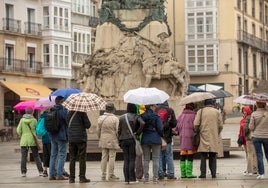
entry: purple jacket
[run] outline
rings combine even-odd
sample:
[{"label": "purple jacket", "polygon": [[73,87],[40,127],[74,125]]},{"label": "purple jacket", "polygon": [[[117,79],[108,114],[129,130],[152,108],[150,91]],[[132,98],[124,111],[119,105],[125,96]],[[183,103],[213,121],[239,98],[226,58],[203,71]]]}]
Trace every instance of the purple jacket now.
[{"label": "purple jacket", "polygon": [[184,109],[182,113],[178,116],[177,120],[177,124],[175,128],[175,130],[179,136],[180,138],[180,149],[183,150],[190,150],[194,149],[192,142],[194,130],[194,124],[193,124],[196,114],[196,112],[188,109]]}]

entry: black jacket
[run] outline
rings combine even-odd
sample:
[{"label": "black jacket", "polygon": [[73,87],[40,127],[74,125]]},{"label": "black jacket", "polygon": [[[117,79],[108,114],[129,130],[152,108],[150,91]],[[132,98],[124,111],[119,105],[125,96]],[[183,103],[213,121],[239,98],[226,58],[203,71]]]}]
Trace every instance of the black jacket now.
[{"label": "black jacket", "polygon": [[74,111],[70,111],[67,116],[67,120],[69,127],[68,126],[69,142],[72,143],[87,142],[87,134],[86,129],[90,128],[91,124],[86,113],[84,112],[76,112],[71,122],[72,123],[69,123],[72,116],[75,112]]}]

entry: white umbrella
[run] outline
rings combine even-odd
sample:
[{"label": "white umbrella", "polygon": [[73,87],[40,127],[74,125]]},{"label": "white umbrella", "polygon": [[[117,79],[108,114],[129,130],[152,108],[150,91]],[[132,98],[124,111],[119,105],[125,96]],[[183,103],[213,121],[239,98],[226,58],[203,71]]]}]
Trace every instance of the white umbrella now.
[{"label": "white umbrella", "polygon": [[55,105],[55,100],[56,96],[48,96],[50,97],[42,98],[38,99],[35,104],[35,108],[45,108],[50,107]]},{"label": "white umbrella", "polygon": [[193,103],[201,101],[208,99],[216,98],[216,96],[211,93],[207,92],[196,92],[194,93],[193,93],[183,98],[182,99],[179,103],[179,105],[185,105],[191,103]]},{"label": "white umbrella", "polygon": [[245,105],[255,105],[256,103],[256,101],[246,98],[244,98],[248,95],[242,95],[238,97],[233,100],[235,103],[239,103]]},{"label": "white umbrella", "polygon": [[139,88],[130,90],[125,93],[123,97],[124,98],[124,102],[128,103],[139,104],[147,105],[150,104],[160,104],[164,102],[168,99],[169,99],[169,95],[165,92],[156,88],[145,88],[141,87]]},{"label": "white umbrella", "polygon": [[203,90],[206,91],[211,91],[218,90],[222,89],[222,86],[215,85],[213,84],[206,84],[198,86],[198,88]]}]

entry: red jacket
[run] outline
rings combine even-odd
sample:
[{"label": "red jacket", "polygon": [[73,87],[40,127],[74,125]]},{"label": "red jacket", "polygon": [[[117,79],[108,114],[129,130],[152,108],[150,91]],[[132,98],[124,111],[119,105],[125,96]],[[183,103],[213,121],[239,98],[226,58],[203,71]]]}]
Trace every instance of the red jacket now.
[{"label": "red jacket", "polygon": [[242,109],[243,117],[240,121],[240,127],[238,137],[242,136],[243,138],[243,144],[241,145],[246,145],[246,136],[244,134],[244,128],[246,120],[246,119],[252,112],[249,106],[244,106]]}]

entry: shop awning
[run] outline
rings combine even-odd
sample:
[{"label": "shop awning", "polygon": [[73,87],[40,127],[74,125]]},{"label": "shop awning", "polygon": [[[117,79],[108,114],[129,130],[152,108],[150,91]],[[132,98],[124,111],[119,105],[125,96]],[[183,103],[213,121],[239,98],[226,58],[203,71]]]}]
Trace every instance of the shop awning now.
[{"label": "shop awning", "polygon": [[50,96],[49,95],[52,91],[47,87],[43,85],[36,84],[32,84],[22,83],[12,82],[0,81],[2,85],[13,91],[15,93],[20,96],[20,100],[30,100],[42,98]]}]

